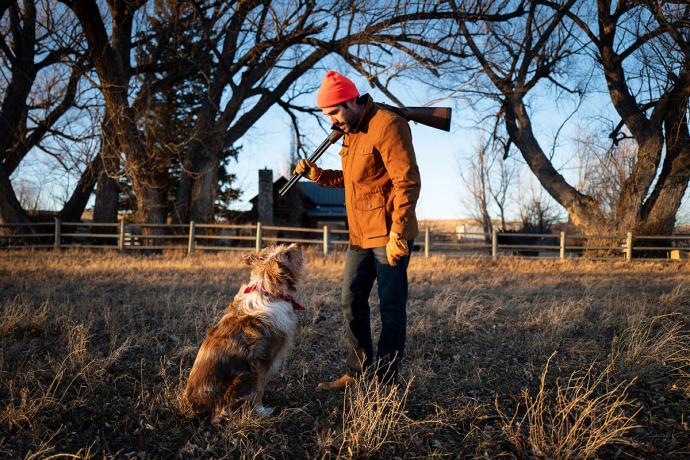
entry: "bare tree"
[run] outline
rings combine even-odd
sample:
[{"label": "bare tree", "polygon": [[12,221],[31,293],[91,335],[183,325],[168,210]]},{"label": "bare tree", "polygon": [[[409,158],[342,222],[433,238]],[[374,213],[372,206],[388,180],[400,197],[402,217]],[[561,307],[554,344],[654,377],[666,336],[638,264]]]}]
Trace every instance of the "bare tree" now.
[{"label": "bare tree", "polygon": [[[460,175],[465,186],[471,195],[470,201],[470,205],[473,209],[474,217],[481,223],[484,234],[488,236],[493,230],[492,222],[489,210],[488,195],[490,166],[486,163],[490,161],[487,157],[487,146],[485,140],[481,139],[477,148],[466,158],[461,167]],[[467,170],[463,168],[464,164],[468,165]]]},{"label": "bare tree", "polygon": [[[458,2],[450,0],[449,5],[457,15],[455,22],[478,67],[469,83],[474,94],[480,93],[484,99],[491,98],[498,104],[509,141],[517,146],[529,167],[549,194],[568,211],[572,221],[588,234],[603,230],[631,230],[643,234],[672,232],[676,213],[690,177],[690,140],[687,123],[688,98],[690,94],[690,49],[687,28],[690,18],[690,7],[686,2],[656,1],[637,2],[621,0],[614,7],[609,0],[582,1]],[[620,117],[610,136],[615,143],[624,137],[632,137],[637,151],[636,160],[622,185],[615,208],[614,219],[609,221],[601,201],[570,184],[559,172],[534,135],[528,95],[549,86],[566,94],[581,98],[585,90],[578,79],[577,71],[592,65],[603,73],[613,108]],[[518,14],[504,22],[469,21],[464,18],[468,11],[489,14]],[[474,70],[469,64],[464,70]]]},{"label": "bare tree", "polygon": [[[615,141],[621,138],[624,125],[637,145],[637,159],[624,183],[616,207],[616,221],[621,228],[628,228],[643,234],[670,234],[674,228],[675,216],[690,179],[690,135],[687,122],[688,102],[690,95],[690,37],[687,32],[690,19],[690,4],[670,1],[620,2],[613,9],[610,0],[597,0],[598,30],[596,34],[579,16],[571,14],[567,17],[583,30],[598,52],[598,63],[602,66],[613,106],[621,119],[611,135]],[[631,41],[627,36],[631,27],[635,38]],[[625,65],[632,60],[631,68]]]},{"label": "bare tree", "polygon": [[487,190],[492,200],[492,203],[497,207],[501,224],[501,230],[505,231],[507,229],[506,220],[506,207],[508,204],[508,192],[513,186],[514,179],[517,166],[510,155],[510,146],[503,143],[501,139],[494,136],[490,136],[487,144],[490,154],[490,161],[488,165],[488,175],[490,179],[487,185]]},{"label": "bare tree", "polygon": [[89,55],[97,73],[105,105],[105,118],[109,120],[108,127],[112,126],[113,140],[120,149],[124,152],[140,204],[140,211],[145,221],[156,223],[165,222],[165,217],[161,211],[161,200],[156,184],[156,175],[145,152],[142,136],[137,127],[135,114],[130,104],[128,92],[132,72],[130,54],[132,47],[132,31],[135,13],[145,2],[132,2],[118,1],[108,2],[108,11],[111,17],[110,37],[104,22],[104,17],[96,2],[88,1],[62,2],[72,9],[78,19],[85,34],[89,50]]},{"label": "bare tree", "polygon": [[[437,33],[431,41],[423,34],[431,32],[437,12],[437,2],[420,2],[394,1],[373,5],[369,2],[351,1],[314,2],[301,0],[290,2],[269,2],[253,1],[213,5],[204,16],[205,34],[213,59],[207,68],[200,69],[208,80],[204,106],[200,110],[195,130],[196,136],[188,146],[185,156],[185,176],[178,191],[175,218],[180,221],[207,221],[211,219],[216,174],[223,147],[237,143],[269,108],[276,105],[286,111],[291,118],[297,139],[297,149],[304,149],[299,122],[301,115],[316,113],[312,104],[298,101],[316,88],[308,84],[310,71],[320,66],[327,56],[336,56],[366,77],[370,83],[395,100],[380,75],[392,76],[402,72],[406,58],[426,68],[432,68],[441,51],[453,52],[442,44],[443,40]],[[435,57],[423,57],[417,50],[421,46],[436,52]]]},{"label": "bare tree", "polygon": [[102,168],[97,178],[96,191],[94,205],[93,222],[108,223],[117,222],[120,189],[118,181],[122,174],[119,150],[117,146],[118,140],[111,124],[105,114],[101,117],[99,140],[99,158],[102,163]]},{"label": "bare tree", "polygon": [[[79,51],[79,34],[63,9],[56,8],[47,1],[4,1],[0,5],[0,70],[2,77],[0,84],[3,95],[0,110],[0,176],[0,222],[11,223],[28,223],[28,217],[16,196],[10,177],[31,149],[43,149],[47,155],[55,154],[47,148],[47,137],[54,142],[71,137],[69,129],[59,123],[73,106],[79,92],[79,83],[85,68],[85,63]],[[79,191],[75,190],[72,203],[76,204]],[[85,190],[87,197],[91,190]]]},{"label": "bare tree", "polygon": [[[552,226],[558,219],[558,215],[554,207],[554,203],[550,200],[548,196],[543,196],[541,190],[537,191],[531,189],[529,195],[519,203],[520,209],[520,227],[517,231],[525,233],[546,234],[551,232]],[[529,244],[534,244],[535,240],[527,240]]]},{"label": "bare tree", "polygon": [[497,149],[497,143],[482,136],[475,150],[461,159],[461,166],[460,176],[466,188],[471,195],[470,204],[473,209],[475,216],[482,224],[484,233],[488,235],[493,231],[493,222],[491,216],[490,208],[495,206],[498,210],[502,230],[506,230],[506,205],[509,189],[512,182],[514,168],[507,164],[508,159],[504,157],[503,149]]},{"label": "bare tree", "polygon": [[578,161],[578,177],[577,188],[592,197],[599,203],[608,219],[615,220],[616,207],[625,182],[631,173],[637,159],[637,149],[633,141],[629,139],[623,139],[612,145],[609,138],[604,139],[600,132],[579,128],[573,141],[576,147],[575,153]]},{"label": "bare tree", "polygon": [[[197,88],[201,102],[194,115],[194,124],[186,141],[179,143],[183,176],[178,189],[174,217],[178,222],[213,220],[213,203],[217,193],[218,168],[233,147],[271,106],[277,105],[289,113],[300,140],[299,116],[315,112],[313,107],[299,103],[300,97],[314,89],[305,78],[326,56],[336,56],[366,76],[370,82],[392,96],[378,76],[400,71],[396,64],[404,56],[430,69],[433,61],[414,50],[429,45],[439,56],[442,46],[437,42],[425,41],[424,36],[438,9],[436,2],[395,1],[373,6],[361,1],[314,2],[307,0],[268,2],[258,0],[221,2],[208,1],[160,2],[113,0],[101,6],[94,0],[62,0],[76,15],[84,32],[103,96],[112,141],[132,182],[141,218],[148,222],[163,222],[165,218],[161,182],[170,159],[156,155],[155,141],[142,127],[157,93],[176,83],[201,76],[206,84]],[[182,25],[190,25],[198,31],[194,47],[171,57],[170,39]],[[153,31],[151,14],[156,8],[168,15],[161,34]],[[147,47],[146,57],[132,53]]]},{"label": "bare tree", "polygon": [[[481,128],[482,133],[476,151],[469,154],[464,160],[469,166],[469,175],[461,173],[463,183],[474,197],[477,209],[487,209],[486,216],[479,219],[484,223],[485,233],[493,232],[493,224],[489,216],[488,209],[495,206],[500,220],[500,229],[504,232],[507,228],[506,220],[509,192],[513,187],[517,165],[510,155],[510,145],[506,145],[501,138],[495,135],[495,124],[491,132]],[[484,122],[480,122],[481,127]]]}]

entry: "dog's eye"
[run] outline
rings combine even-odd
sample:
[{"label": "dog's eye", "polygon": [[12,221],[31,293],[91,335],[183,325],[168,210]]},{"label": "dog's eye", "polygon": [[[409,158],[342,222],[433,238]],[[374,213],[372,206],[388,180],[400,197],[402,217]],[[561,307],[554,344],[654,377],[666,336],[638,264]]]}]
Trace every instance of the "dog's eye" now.
[{"label": "dog's eye", "polygon": [[292,259],[291,258],[291,253],[289,252],[286,253],[288,260]]}]

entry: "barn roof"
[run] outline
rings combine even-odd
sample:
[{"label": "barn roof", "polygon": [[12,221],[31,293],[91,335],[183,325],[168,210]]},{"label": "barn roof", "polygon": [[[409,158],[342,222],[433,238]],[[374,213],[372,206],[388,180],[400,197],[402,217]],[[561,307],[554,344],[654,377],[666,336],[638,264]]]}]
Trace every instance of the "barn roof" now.
[{"label": "barn roof", "polygon": [[[301,192],[314,206],[319,207],[325,206],[328,207],[345,207],[345,196],[343,188],[335,188],[323,187],[313,182],[304,179],[295,185],[295,188]],[[275,181],[273,185],[275,194],[287,181],[286,178],[282,176]],[[249,200],[254,205],[258,198],[257,194]]]},{"label": "barn roof", "polygon": [[333,188],[323,187],[313,182],[299,182],[297,185],[304,194],[317,206],[344,206],[345,200],[344,188]]}]

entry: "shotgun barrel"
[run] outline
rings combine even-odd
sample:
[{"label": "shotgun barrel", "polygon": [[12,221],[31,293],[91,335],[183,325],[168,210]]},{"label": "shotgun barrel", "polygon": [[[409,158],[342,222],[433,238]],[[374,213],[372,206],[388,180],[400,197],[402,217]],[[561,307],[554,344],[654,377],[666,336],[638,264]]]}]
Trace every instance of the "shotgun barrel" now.
[{"label": "shotgun barrel", "polygon": [[[331,145],[339,140],[344,134],[342,130],[334,127],[328,136],[312,154],[308,159],[313,162],[317,161],[320,157]],[[294,174],[279,191],[279,196],[284,196],[303,175],[304,174]]]},{"label": "shotgun barrel", "polygon": [[[450,127],[452,112],[451,108],[447,107],[396,107],[380,103],[376,104],[399,115],[408,121],[412,121],[445,131],[450,131]],[[343,132],[337,128],[334,127],[332,131],[327,138],[314,152],[309,158],[310,161],[314,162],[334,143],[343,136]],[[279,191],[279,196],[284,196],[304,174],[294,174]]]}]

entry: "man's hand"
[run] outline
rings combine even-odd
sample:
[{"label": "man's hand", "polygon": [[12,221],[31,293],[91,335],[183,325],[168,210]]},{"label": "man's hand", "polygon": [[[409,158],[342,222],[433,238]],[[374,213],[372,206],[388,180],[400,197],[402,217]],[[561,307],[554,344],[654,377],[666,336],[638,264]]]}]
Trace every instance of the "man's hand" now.
[{"label": "man's hand", "polygon": [[309,160],[305,159],[301,159],[297,164],[294,170],[294,174],[302,174],[312,181],[316,181],[321,174],[322,173],[322,169],[318,167],[315,163]]},{"label": "man's hand", "polygon": [[388,262],[390,266],[396,266],[398,261],[404,257],[409,254],[409,249],[406,240],[401,237],[400,235],[393,231],[391,231],[389,236],[389,240],[386,246],[386,253]]}]

